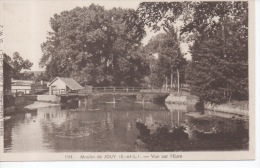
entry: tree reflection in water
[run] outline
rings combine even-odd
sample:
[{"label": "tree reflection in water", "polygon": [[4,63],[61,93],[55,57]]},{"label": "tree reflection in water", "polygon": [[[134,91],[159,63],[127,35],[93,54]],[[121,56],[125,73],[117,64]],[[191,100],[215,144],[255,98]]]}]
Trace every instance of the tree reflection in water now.
[{"label": "tree reflection in water", "polygon": [[152,134],[144,122],[140,121],[136,121],[136,127],[139,131],[139,135],[135,143],[136,151],[199,151],[212,150],[221,151],[228,150],[226,151],[237,150],[248,150],[248,143],[249,139],[247,122],[242,119],[237,119],[229,121],[211,121],[212,125],[210,131],[205,131],[201,130],[196,126],[196,122],[204,122],[194,120],[192,124],[174,125],[173,127],[165,124],[158,124],[156,130]]}]

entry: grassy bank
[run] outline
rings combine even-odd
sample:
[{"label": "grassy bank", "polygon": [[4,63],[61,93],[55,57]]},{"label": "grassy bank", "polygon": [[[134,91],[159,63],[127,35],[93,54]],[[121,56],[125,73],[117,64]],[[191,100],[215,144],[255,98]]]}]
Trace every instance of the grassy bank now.
[{"label": "grassy bank", "polygon": [[249,102],[247,101],[232,101],[224,104],[216,105],[208,103],[205,103],[204,108],[207,110],[223,112],[227,113],[243,115],[248,115],[249,111]]}]

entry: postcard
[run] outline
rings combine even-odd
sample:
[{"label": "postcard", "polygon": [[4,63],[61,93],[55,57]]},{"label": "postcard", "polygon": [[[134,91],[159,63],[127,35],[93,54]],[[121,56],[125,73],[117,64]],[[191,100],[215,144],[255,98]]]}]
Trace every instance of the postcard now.
[{"label": "postcard", "polygon": [[0,93],[0,161],[53,161],[118,160],[255,160],[255,66],[255,47],[254,0],[236,0],[166,1],[86,0],[73,1],[69,0],[50,1],[38,0],[10,1],[0,0],[0,7],[0,82],[1,88]]}]

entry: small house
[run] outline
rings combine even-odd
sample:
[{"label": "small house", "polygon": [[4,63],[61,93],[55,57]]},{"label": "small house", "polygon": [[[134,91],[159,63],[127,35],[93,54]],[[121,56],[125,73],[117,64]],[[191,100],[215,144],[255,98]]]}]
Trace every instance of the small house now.
[{"label": "small house", "polygon": [[50,95],[55,94],[65,94],[69,92],[78,92],[80,90],[85,89],[82,86],[73,79],[72,78],[68,78],[56,77],[53,81],[49,83],[48,88],[49,86],[49,93]]}]

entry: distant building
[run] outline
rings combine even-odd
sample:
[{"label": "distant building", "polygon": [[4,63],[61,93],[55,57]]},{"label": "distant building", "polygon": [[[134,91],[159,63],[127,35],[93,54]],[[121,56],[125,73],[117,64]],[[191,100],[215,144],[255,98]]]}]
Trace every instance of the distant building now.
[{"label": "distant building", "polygon": [[39,83],[35,83],[34,81],[30,80],[16,80],[12,79],[11,84],[12,93],[16,93],[31,94],[36,93],[34,94],[41,93],[41,95],[44,91],[45,89],[45,93],[46,92],[48,88],[44,84],[43,82]]},{"label": "distant building", "polygon": [[76,92],[85,88],[83,87],[73,79],[71,78],[65,78],[57,77],[48,85],[49,89],[49,94],[64,94],[68,92],[74,91]]},{"label": "distant building", "polygon": [[33,83],[34,85],[34,81],[28,80],[16,80],[12,79],[12,81],[10,82],[12,82],[11,86],[12,90],[12,93],[18,93],[31,94],[32,88]]}]

